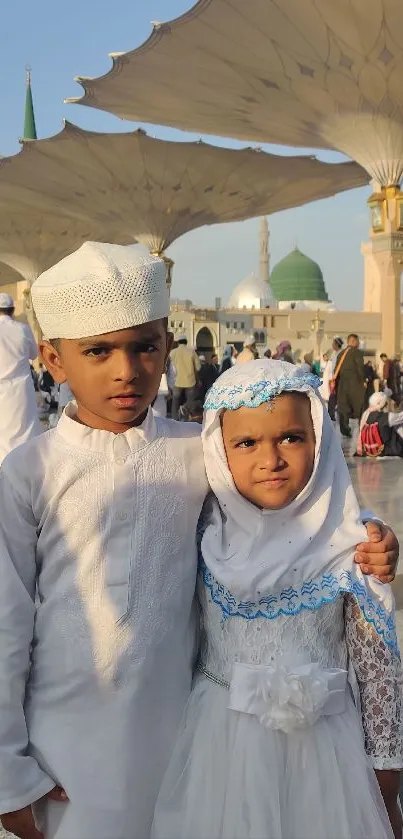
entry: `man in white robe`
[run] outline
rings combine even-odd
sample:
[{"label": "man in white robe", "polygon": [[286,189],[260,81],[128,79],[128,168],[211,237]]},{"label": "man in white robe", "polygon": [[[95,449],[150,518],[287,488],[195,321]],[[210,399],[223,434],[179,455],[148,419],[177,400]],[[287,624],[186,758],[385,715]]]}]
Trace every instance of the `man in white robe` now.
[{"label": "man in white robe", "polygon": [[10,295],[1,291],[0,296],[0,463],[11,450],[42,432],[38,415],[36,396],[29,362],[37,357],[38,351],[34,337],[29,326],[14,319],[14,301]]},{"label": "man in white robe", "polygon": [[190,691],[196,639],[196,618],[193,602],[197,567],[196,526],[207,488],[198,426],[155,417],[150,407],[156,396],[172,340],[166,329],[169,304],[164,261],[118,246],[89,243],[44,274],[33,287],[33,303],[44,335],[41,353],[56,382],[68,381],[76,401],[67,407],[57,427],[8,455],[0,470],[0,806],[4,827],[26,839],[148,839],[158,790],[174,744],[177,728]]}]

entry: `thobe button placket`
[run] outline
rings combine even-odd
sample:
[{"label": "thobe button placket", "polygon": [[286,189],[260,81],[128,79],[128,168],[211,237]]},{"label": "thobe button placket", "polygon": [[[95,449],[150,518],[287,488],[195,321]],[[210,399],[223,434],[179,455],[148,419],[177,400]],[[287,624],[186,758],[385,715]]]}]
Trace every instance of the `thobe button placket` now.
[{"label": "thobe button placket", "polygon": [[106,565],[106,577],[109,597],[113,603],[117,619],[122,618],[127,612],[130,594],[129,589],[130,571],[132,558],[131,554],[132,550],[133,519],[135,484],[130,446],[125,435],[116,435],[113,441],[113,456],[114,490],[111,502],[111,512],[112,516],[108,546],[108,553]]},{"label": "thobe button placket", "polygon": [[124,434],[116,435],[113,441],[113,455],[115,464],[120,465],[124,465],[126,462],[130,453],[130,448],[127,440]]}]

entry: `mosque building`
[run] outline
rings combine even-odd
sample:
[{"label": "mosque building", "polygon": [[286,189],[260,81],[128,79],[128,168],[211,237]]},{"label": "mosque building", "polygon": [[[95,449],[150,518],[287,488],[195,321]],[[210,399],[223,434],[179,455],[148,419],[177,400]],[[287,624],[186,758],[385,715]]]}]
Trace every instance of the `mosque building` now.
[{"label": "mosque building", "polygon": [[276,308],[277,304],[268,282],[265,282],[253,272],[235,286],[228,302],[228,309],[235,309],[258,310],[266,308]]},{"label": "mosque building", "polygon": [[270,277],[270,285],[279,309],[306,310],[315,311],[319,309],[323,311],[334,311],[335,307],[329,299],[325,286],[322,270],[318,264],[295,247],[291,252],[274,267]]},{"label": "mosque building", "polygon": [[298,359],[309,353],[318,358],[331,347],[333,338],[340,335],[345,340],[350,332],[359,333],[366,358],[373,358],[381,352],[381,315],[379,310],[370,312],[338,311],[329,297],[320,265],[296,247],[270,270],[269,233],[267,219],[262,219],[260,225],[260,258],[258,275],[252,273],[236,284],[225,306],[218,297],[214,307],[195,307],[191,301],[172,300],[170,327],[176,338],[185,334],[189,342],[200,353],[210,355],[215,352],[220,355],[227,344],[233,344],[238,351],[242,348],[247,337],[253,333],[260,355],[269,347],[273,351],[281,340],[289,340]]},{"label": "mosque building", "polygon": [[265,308],[272,308],[296,310],[325,311],[334,311],[335,307],[328,297],[321,268],[315,261],[304,254],[296,247],[270,271],[269,232],[267,218],[262,218],[260,226],[260,260],[259,277],[254,272],[236,285],[228,301],[227,308],[232,309],[238,309],[257,310]]}]

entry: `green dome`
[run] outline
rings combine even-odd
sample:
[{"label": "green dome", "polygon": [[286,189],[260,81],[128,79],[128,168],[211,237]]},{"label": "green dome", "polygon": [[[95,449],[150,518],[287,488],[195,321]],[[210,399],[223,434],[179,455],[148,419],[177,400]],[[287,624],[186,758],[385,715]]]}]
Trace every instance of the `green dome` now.
[{"label": "green dome", "polygon": [[276,265],[271,274],[270,283],[275,299],[279,301],[295,302],[308,300],[329,302],[320,266],[296,248]]}]

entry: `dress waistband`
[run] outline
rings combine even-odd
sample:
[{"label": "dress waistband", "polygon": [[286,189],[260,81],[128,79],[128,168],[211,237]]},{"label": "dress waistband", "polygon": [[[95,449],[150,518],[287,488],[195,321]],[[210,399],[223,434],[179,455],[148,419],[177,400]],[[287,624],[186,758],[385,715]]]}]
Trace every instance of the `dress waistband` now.
[{"label": "dress waistband", "polygon": [[348,675],[346,670],[324,668],[318,663],[307,662],[298,658],[290,659],[283,657],[268,665],[254,665],[235,663],[230,683],[217,676],[200,664],[198,669],[206,678],[229,691],[229,710],[254,716],[266,727],[287,733],[314,725],[320,717],[341,713],[345,711]]}]

